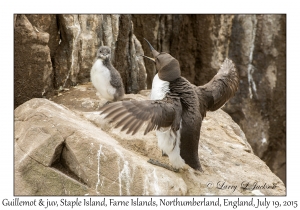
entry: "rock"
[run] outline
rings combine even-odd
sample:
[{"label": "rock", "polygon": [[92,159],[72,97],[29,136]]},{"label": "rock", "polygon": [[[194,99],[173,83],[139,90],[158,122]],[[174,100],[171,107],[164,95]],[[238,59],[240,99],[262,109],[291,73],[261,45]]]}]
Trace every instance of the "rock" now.
[{"label": "rock", "polygon": [[15,21],[14,32],[14,93],[15,91],[14,100],[14,106],[16,107],[31,98],[39,97],[43,97],[53,90],[52,82],[53,74],[53,70],[51,61],[50,56],[50,50],[48,46],[49,40],[49,34],[39,29],[31,24],[25,15],[17,15]]},{"label": "rock", "polygon": [[[252,195],[257,194],[257,189],[249,188],[255,184],[269,186],[275,185],[275,189],[258,189],[263,195],[286,195],[285,188],[281,180],[271,172],[268,166],[254,154],[241,129],[224,111],[209,112],[203,123],[200,137],[199,156],[204,172],[200,173],[191,168],[181,170],[177,173],[151,164],[146,161],[151,158],[168,164],[168,158],[160,155],[154,130],[145,136],[140,132],[133,136],[124,133],[112,128],[112,124],[103,119],[99,114],[97,106],[87,106],[83,108],[82,104],[92,104],[96,98],[89,98],[95,91],[90,84],[73,88],[52,99],[58,103],[53,102],[46,99],[33,99],[19,106],[15,111],[15,195],[22,195]],[[128,100],[145,100],[147,97],[137,94],[130,94],[125,96]],[[239,186],[249,183],[248,189],[244,190]],[[71,101],[72,96],[77,98]]]},{"label": "rock", "polygon": [[126,93],[137,93],[139,90],[146,89],[147,85],[146,84],[147,75],[143,60],[143,59],[140,55],[144,55],[144,52],[139,41],[133,33],[133,26],[131,18],[131,15],[121,15],[119,19],[119,35],[116,43],[115,58],[113,64],[120,74],[123,79],[123,85],[124,83]]},{"label": "rock", "polygon": [[[143,48],[145,52],[145,55],[149,56],[153,56],[147,44],[143,39],[145,38],[151,43],[153,47],[159,50],[157,45],[158,41],[157,38],[159,21],[160,15],[148,14],[146,15],[132,15],[132,20],[134,27],[134,33],[136,37],[140,40]],[[147,60],[146,58],[145,65],[145,66],[147,70],[147,88],[151,89],[152,85],[152,81],[156,73],[155,66],[152,61]],[[169,42],[171,41],[169,40],[165,40]]]},{"label": "rock", "polygon": [[18,107],[15,111],[15,141],[16,139],[15,150],[16,154],[15,161],[16,195],[134,195],[152,195],[161,194],[182,195],[187,193],[187,188],[182,179],[172,172],[153,166],[147,162],[147,158],[125,149],[115,140],[102,130],[73,112],[55,103],[45,99],[33,99]]},{"label": "rock", "polygon": [[49,14],[42,14],[44,15],[38,14],[27,14],[26,16],[28,20],[38,31],[42,31],[48,33],[49,35],[49,40],[48,44],[47,44],[50,49],[51,62],[53,61],[55,54],[56,51],[59,45],[60,36],[58,32],[57,18],[56,15],[52,14],[48,15]]},{"label": "rock", "polygon": [[[57,50],[56,55],[54,60],[56,77],[55,81],[55,85],[58,90],[59,87],[68,88],[77,84],[90,81],[90,71],[96,56],[96,52],[100,45],[107,45],[111,47],[112,51],[112,55],[114,55],[116,37],[113,33],[112,29],[115,29],[118,25],[116,18],[109,17],[114,15],[70,15],[58,15],[59,31],[61,38],[59,47]],[[112,19],[116,21],[111,21]]]},{"label": "rock", "polygon": [[72,87],[68,90],[61,92],[60,96],[55,96],[49,99],[55,101],[56,103],[61,104],[67,107],[72,110],[82,112],[94,111],[97,110],[104,105],[107,101],[108,100],[103,99],[98,96],[95,88],[92,84],[91,82],[81,85]]},{"label": "rock", "polygon": [[246,135],[248,140],[256,154],[266,162],[269,166],[285,183],[286,181],[286,129],[285,125],[286,117],[286,61],[285,52],[286,46],[285,15],[236,15],[232,22],[232,32],[231,36],[233,40],[238,39],[242,41],[238,44],[230,43],[229,56],[232,58],[240,72],[240,90],[237,94],[224,108],[242,128]]}]

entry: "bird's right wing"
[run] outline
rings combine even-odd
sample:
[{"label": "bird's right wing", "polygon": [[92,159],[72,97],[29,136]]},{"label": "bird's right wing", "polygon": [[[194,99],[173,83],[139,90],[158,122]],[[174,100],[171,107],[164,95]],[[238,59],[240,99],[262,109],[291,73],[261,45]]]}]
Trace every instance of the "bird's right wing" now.
[{"label": "bird's right wing", "polygon": [[102,107],[99,111],[102,111],[101,116],[106,114],[105,119],[108,119],[113,122],[116,122],[115,128],[122,127],[121,131],[127,130],[126,134],[132,133],[133,136],[142,126],[146,122],[147,126],[144,132],[144,135],[153,130],[158,129],[162,127],[171,127],[175,131],[179,129],[182,109],[181,106],[180,99],[175,97],[169,98],[168,97],[162,100],[126,101],[121,101],[108,104]]},{"label": "bird's right wing", "polygon": [[234,63],[230,59],[226,58],[217,74],[213,77],[211,81],[204,85],[196,87],[196,91],[201,105],[205,107],[201,107],[201,112],[202,116],[205,116],[206,111],[214,111],[218,109],[222,106],[232,97],[233,97],[237,90],[239,85],[239,77],[236,69]]}]

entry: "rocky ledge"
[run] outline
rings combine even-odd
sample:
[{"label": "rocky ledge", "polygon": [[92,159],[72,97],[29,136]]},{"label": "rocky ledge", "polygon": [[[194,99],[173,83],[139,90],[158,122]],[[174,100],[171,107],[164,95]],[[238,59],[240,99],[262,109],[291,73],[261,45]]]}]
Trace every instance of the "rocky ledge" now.
[{"label": "rocky ledge", "polygon": [[[161,152],[158,148],[155,132],[151,132],[145,136],[141,132],[133,136],[121,132],[100,116],[97,110],[106,102],[97,97],[94,88],[89,84],[72,88],[50,100],[44,99],[31,99],[15,109],[15,195],[286,195],[286,190],[283,183],[260,158],[253,154],[251,147],[248,143],[243,132],[230,116],[221,110],[207,113],[207,117],[203,121],[200,138],[199,155],[204,172],[197,172],[191,168],[174,172],[151,164],[146,162],[151,158],[168,164],[168,157],[161,157]],[[126,95],[127,100],[147,100],[147,90],[135,95],[131,94]]]}]

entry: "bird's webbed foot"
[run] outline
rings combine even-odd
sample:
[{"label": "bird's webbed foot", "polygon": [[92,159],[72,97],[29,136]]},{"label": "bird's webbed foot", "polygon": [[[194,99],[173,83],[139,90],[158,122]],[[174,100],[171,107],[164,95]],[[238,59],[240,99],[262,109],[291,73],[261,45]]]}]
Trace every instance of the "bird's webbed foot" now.
[{"label": "bird's webbed foot", "polygon": [[174,168],[167,164],[160,162],[157,160],[149,159],[147,162],[152,164],[158,166],[162,167],[171,171],[178,172],[179,172],[179,169]]}]

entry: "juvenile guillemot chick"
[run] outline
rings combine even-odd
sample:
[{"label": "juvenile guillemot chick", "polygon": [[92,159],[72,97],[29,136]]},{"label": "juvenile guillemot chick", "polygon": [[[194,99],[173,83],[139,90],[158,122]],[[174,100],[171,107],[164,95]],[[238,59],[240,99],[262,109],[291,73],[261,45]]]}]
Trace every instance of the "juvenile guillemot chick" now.
[{"label": "juvenile guillemot chick", "polygon": [[169,54],[164,52],[158,53],[152,46],[146,39],[150,47],[154,58],[145,57],[153,61],[158,72],[153,79],[151,95],[151,100],[137,101],[127,101],[112,103],[101,108],[102,113],[107,115],[104,117],[116,122],[115,127],[122,127],[121,131],[127,130],[126,134],[130,133],[134,134],[141,128],[144,123],[147,125],[143,134],[146,134],[152,130],[156,130],[159,148],[168,155],[170,162],[175,169],[183,168],[185,164],[197,170],[202,171],[198,155],[198,146],[200,134],[201,123],[207,111],[213,111],[219,108],[234,95],[238,88],[238,74],[232,61],[228,59],[225,60],[218,72],[210,82],[203,86],[196,86],[192,84],[186,79],[182,77],[178,60],[177,60]]},{"label": "juvenile guillemot chick", "polygon": [[124,88],[123,84],[122,79],[119,73],[113,66],[110,61],[111,55],[111,51],[109,47],[105,46],[102,46],[98,49],[97,53],[97,57],[95,63],[94,63],[90,73],[91,81],[94,87],[95,87],[102,97],[109,101],[117,101],[122,99],[124,95]]}]

